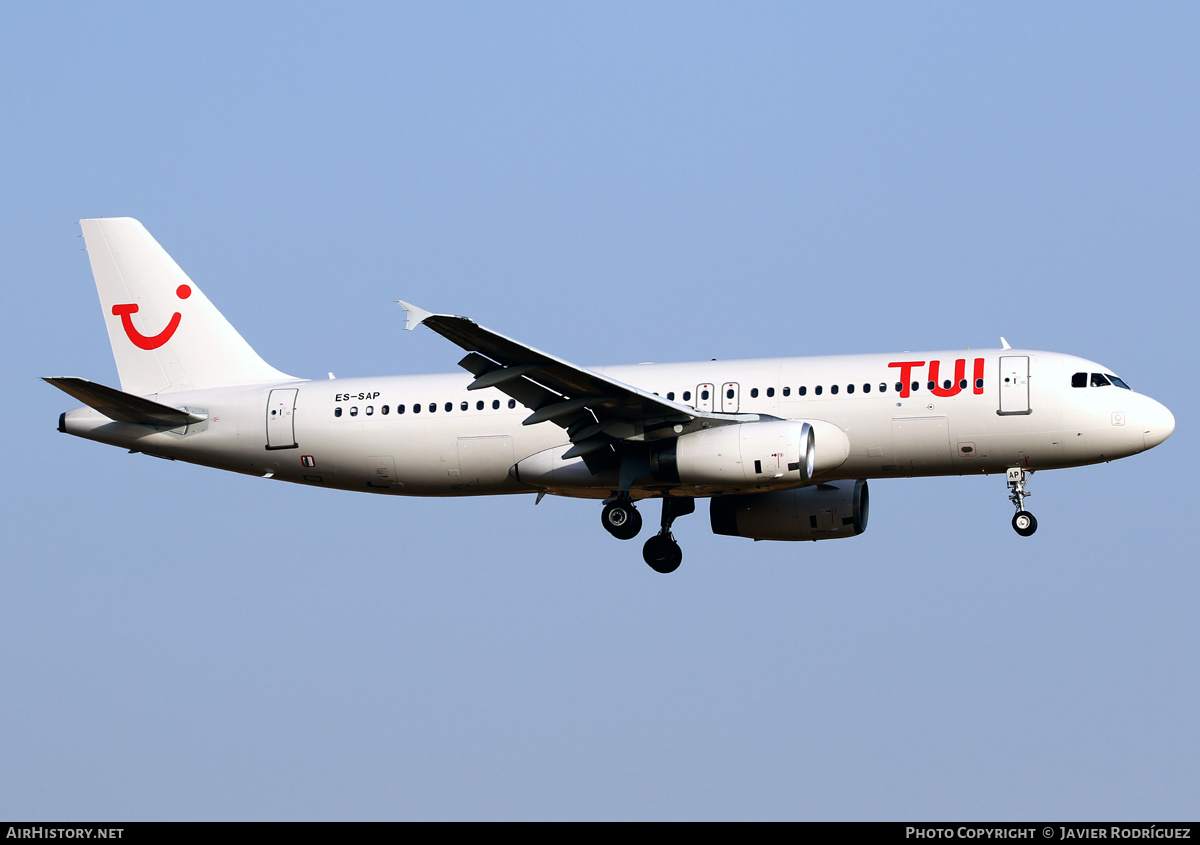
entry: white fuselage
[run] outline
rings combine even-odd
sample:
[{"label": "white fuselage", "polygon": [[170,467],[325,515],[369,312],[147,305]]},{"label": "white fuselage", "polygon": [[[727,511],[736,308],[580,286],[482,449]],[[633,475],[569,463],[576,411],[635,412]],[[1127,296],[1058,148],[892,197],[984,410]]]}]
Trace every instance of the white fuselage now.
[{"label": "white fuselage", "polygon": [[[849,453],[813,480],[1005,472],[1006,468],[1044,469],[1096,463],[1138,453],[1163,441],[1174,428],[1171,412],[1151,398],[1114,385],[1072,387],[1073,374],[1112,374],[1107,368],[1074,356],[1026,350],[990,350],[721,361],[595,368],[601,374],[703,411],[829,423],[844,433]],[[485,495],[540,491],[603,499],[615,493],[613,479],[598,477],[588,483],[577,473],[563,483],[514,471],[526,458],[571,446],[565,430],[551,422],[522,425],[531,412],[495,388],[467,391],[471,378],[466,373],[285,382],[217,389],[163,392],[153,397],[158,402],[203,413],[208,419],[195,426],[166,430],[113,421],[88,407],[65,413],[59,425],[65,432],[154,455],[316,486],[415,496]],[[662,486],[637,484],[633,497],[649,495]],[[702,496],[724,491],[698,487],[675,493]],[[831,441],[817,428],[816,452]]]}]

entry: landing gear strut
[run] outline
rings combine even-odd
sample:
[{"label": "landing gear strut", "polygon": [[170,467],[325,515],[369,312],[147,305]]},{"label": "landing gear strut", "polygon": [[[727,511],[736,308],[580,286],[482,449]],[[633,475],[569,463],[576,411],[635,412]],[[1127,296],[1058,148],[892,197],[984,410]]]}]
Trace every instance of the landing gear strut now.
[{"label": "landing gear strut", "polygon": [[675,571],[682,561],[682,551],[671,533],[670,528],[675,518],[692,513],[695,509],[695,500],[690,497],[675,497],[663,496],[663,502],[660,532],[648,540],[644,545],[643,556],[647,564],[657,572],[665,574]]},{"label": "landing gear strut", "polygon": [[631,498],[627,494],[623,494],[605,505],[602,512],[602,523],[605,529],[613,536],[622,540],[632,539],[640,532],[642,525],[642,519]]},{"label": "landing gear strut", "polygon": [[1024,488],[1027,480],[1034,472],[1025,470],[1019,467],[1012,467],[1007,470],[1007,484],[1010,491],[1009,499],[1017,509],[1012,521],[1013,528],[1020,536],[1030,536],[1037,530],[1037,519],[1024,508],[1024,498],[1032,494]]}]

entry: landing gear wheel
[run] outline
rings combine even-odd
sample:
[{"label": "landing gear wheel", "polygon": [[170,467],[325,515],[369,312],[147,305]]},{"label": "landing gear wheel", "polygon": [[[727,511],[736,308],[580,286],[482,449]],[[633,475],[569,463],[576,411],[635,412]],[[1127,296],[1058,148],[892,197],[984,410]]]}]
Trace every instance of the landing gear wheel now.
[{"label": "landing gear wheel", "polygon": [[616,501],[606,505],[602,512],[602,523],[605,529],[616,538],[626,540],[636,537],[642,526],[642,518],[632,502]]},{"label": "landing gear wheel", "polygon": [[1030,536],[1035,533],[1037,526],[1037,521],[1035,517],[1027,511],[1019,511],[1013,516],[1012,524],[1015,531],[1022,536]]},{"label": "landing gear wheel", "polygon": [[665,534],[660,533],[647,540],[643,549],[643,556],[646,563],[657,572],[665,574],[673,572],[680,566],[682,559],[682,552],[678,544],[669,533]]}]

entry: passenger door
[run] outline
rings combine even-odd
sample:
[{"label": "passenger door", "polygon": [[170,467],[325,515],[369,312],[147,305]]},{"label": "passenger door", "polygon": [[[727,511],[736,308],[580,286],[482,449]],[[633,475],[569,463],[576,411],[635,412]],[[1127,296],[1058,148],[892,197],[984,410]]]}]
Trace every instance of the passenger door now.
[{"label": "passenger door", "polygon": [[266,414],[266,430],[267,442],[266,449],[271,450],[297,448],[294,433],[294,411],[298,389],[277,389],[270,391]]},{"label": "passenger door", "polygon": [[999,388],[1000,402],[998,414],[1003,415],[1031,414],[1029,388],[1029,356],[1001,356],[999,374],[1000,381]]}]

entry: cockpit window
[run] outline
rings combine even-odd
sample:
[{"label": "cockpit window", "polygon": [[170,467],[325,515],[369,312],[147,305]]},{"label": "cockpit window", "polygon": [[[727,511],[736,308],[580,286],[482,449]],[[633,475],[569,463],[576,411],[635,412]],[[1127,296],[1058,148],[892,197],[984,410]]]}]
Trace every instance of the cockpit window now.
[{"label": "cockpit window", "polygon": [[1090,383],[1092,387],[1111,386],[1111,382],[1101,373],[1092,373]]},{"label": "cockpit window", "polygon": [[1072,375],[1071,380],[1071,386],[1074,388],[1083,388],[1088,386],[1088,374],[1085,372],[1079,372]]},{"label": "cockpit window", "polygon": [[1106,374],[1108,379],[1110,380],[1112,384],[1122,389],[1131,390],[1131,388],[1121,379],[1112,374]]}]

